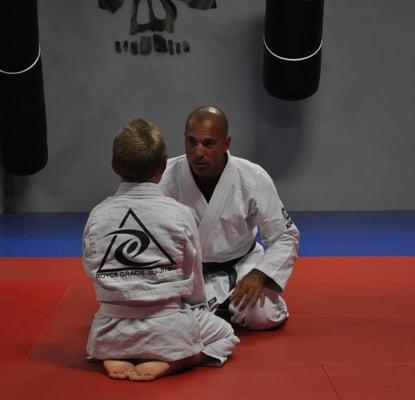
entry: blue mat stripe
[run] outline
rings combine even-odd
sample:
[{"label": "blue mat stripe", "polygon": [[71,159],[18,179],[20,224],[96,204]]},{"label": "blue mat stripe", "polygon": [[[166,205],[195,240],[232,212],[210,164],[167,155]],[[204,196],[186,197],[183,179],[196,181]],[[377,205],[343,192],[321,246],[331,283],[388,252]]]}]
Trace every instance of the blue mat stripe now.
[{"label": "blue mat stripe", "polygon": [[[397,212],[290,212],[301,233],[300,256],[415,256],[415,211],[399,211]],[[38,213],[32,214],[0,215],[0,257],[81,257],[81,239],[83,227],[87,218],[87,213]]]},{"label": "blue mat stripe", "polygon": [[300,254],[307,256],[415,256],[415,211],[396,212],[321,212],[317,213],[303,212],[292,213],[301,234],[301,247]]}]

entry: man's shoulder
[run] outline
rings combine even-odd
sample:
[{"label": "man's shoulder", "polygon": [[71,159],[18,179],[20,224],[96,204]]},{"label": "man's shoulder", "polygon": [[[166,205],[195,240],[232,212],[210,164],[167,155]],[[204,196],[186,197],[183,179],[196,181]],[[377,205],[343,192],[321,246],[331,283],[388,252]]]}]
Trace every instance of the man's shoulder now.
[{"label": "man's shoulder", "polygon": [[178,156],[170,158],[167,160],[166,171],[167,172],[168,170],[180,167],[180,166],[186,159],[186,155],[184,154]]},{"label": "man's shoulder", "polygon": [[256,163],[245,158],[240,157],[232,155],[231,154],[231,159],[238,165],[249,168],[250,169],[255,170],[259,168],[259,169],[263,169],[260,165]]},{"label": "man's shoulder", "polygon": [[244,158],[238,157],[232,155],[231,158],[233,163],[236,167],[242,180],[245,181],[250,181],[257,182],[258,179],[264,179],[266,180],[271,179],[270,176],[261,165]]},{"label": "man's shoulder", "polygon": [[185,155],[181,155],[176,157],[168,159],[167,162],[166,168],[162,176],[159,186],[164,194],[166,195],[175,197],[176,192],[177,194],[178,187],[177,183],[180,181],[181,175],[180,170],[184,162],[188,161],[187,160]]}]

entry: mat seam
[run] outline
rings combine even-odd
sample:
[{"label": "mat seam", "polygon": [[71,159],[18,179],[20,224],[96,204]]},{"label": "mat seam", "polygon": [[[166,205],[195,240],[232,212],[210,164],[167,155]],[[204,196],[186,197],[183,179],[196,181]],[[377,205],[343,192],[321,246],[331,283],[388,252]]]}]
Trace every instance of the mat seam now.
[{"label": "mat seam", "polygon": [[23,363],[27,363],[33,353],[35,349],[38,345],[55,319],[57,315],[61,309],[67,298],[70,291],[74,285],[74,284],[73,280],[69,285],[64,294],[58,306],[48,322],[35,342],[24,359]]},{"label": "mat seam", "polygon": [[325,368],[324,364],[320,364],[321,367],[332,388],[336,395],[339,400],[342,400],[340,395],[337,390],[335,386],[326,369]]}]

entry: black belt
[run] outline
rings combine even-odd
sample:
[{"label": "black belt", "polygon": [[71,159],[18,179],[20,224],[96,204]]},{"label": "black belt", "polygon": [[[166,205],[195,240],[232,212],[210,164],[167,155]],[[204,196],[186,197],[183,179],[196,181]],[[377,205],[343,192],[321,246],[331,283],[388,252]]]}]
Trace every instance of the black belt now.
[{"label": "black belt", "polygon": [[235,264],[248,254],[254,249],[256,245],[256,241],[254,240],[251,246],[247,252],[243,256],[230,260],[223,262],[202,262],[203,268],[203,275],[206,276],[216,274],[220,272],[224,272],[229,276],[230,289],[233,289],[235,287],[237,278],[237,273],[234,267]]}]

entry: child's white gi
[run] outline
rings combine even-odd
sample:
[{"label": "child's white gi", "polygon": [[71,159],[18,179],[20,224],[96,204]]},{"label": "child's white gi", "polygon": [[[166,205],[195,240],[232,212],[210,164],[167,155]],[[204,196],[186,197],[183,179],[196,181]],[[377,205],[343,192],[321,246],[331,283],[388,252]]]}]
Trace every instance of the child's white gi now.
[{"label": "child's white gi", "polygon": [[83,238],[83,256],[84,268],[94,284],[98,300],[101,304],[92,324],[86,350],[90,357],[98,359],[138,359],[172,361],[191,356],[201,351],[223,363],[239,341],[228,323],[207,311],[198,232],[192,213],[187,207],[163,195],[157,185],[152,183],[122,183],[115,195],[106,199],[93,209],[85,226]]}]

